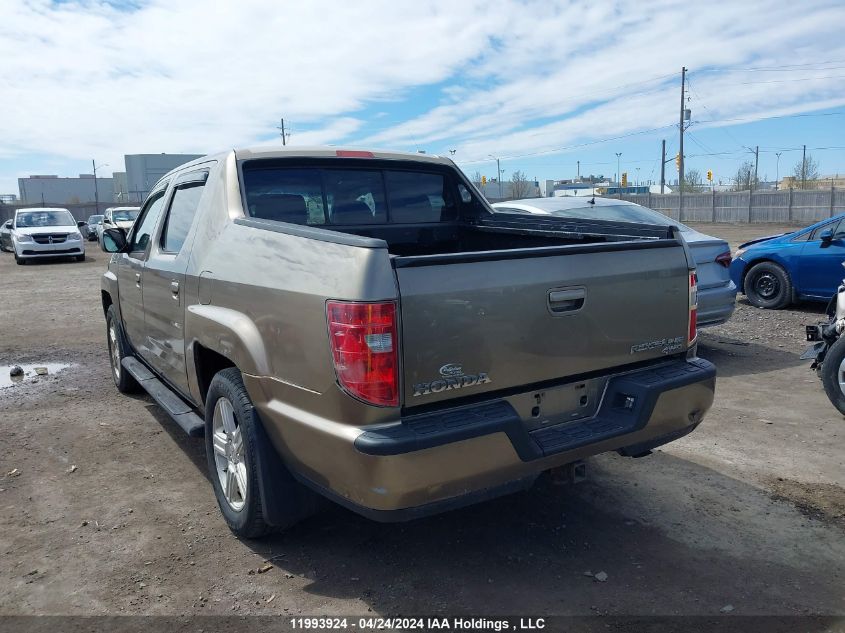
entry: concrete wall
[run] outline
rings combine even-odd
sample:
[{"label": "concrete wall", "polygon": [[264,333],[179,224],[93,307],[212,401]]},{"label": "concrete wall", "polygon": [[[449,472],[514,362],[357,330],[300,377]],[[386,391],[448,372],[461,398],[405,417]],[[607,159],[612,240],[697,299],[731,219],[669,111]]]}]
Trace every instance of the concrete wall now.
[{"label": "concrete wall", "polygon": [[160,178],[173,169],[185,163],[201,157],[201,155],[175,154],[138,154],[134,155],[125,155],[127,197],[122,201],[128,204],[138,204],[144,200],[154,185]]},{"label": "concrete wall", "polygon": [[[54,177],[30,177],[18,179],[19,190],[20,194],[19,198],[22,203],[31,204],[60,205],[87,203],[95,201],[95,182],[93,176],[89,177],[64,178]],[[114,190],[112,178],[96,178],[97,192],[101,203],[110,204],[114,203]]]}]

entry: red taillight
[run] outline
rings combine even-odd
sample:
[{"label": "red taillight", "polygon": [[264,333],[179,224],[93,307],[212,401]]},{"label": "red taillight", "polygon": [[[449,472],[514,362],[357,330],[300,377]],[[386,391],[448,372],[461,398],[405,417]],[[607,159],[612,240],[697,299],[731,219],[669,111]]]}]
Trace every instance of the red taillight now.
[{"label": "red taillight", "polygon": [[398,386],[398,365],[396,307],[394,302],[370,303],[359,303],[336,301],[327,301],[327,319],[333,360],[339,384],[352,395],[368,403],[383,406],[399,406]]},{"label": "red taillight", "polygon": [[355,158],[374,158],[374,154],[368,151],[352,150],[336,150],[336,157]]},{"label": "red taillight", "polygon": [[732,256],[730,250],[719,255],[715,258],[715,262],[721,265],[726,268],[730,267],[732,260]]},{"label": "red taillight", "polygon": [[688,342],[690,345],[694,342],[697,336],[697,275],[694,271],[689,274],[689,319]]}]

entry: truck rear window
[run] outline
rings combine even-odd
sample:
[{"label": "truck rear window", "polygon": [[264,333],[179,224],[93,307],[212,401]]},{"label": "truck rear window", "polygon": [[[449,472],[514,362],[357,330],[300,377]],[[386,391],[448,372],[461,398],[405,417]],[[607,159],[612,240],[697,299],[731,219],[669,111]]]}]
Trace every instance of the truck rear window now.
[{"label": "truck rear window", "polygon": [[251,217],[298,224],[319,225],[357,225],[399,223],[433,223],[457,218],[457,210],[448,189],[448,182],[444,174],[401,170],[308,168],[245,168],[243,175],[248,210]]}]

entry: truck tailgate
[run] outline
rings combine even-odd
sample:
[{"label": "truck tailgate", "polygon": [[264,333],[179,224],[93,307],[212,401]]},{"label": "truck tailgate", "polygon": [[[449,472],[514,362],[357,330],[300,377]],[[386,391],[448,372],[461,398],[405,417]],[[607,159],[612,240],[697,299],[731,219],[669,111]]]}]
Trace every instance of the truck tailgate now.
[{"label": "truck tailgate", "polygon": [[427,256],[393,258],[400,292],[404,407],[424,405],[466,396],[571,378],[681,352],[687,347],[689,304],[689,270],[683,246],[674,239]]}]

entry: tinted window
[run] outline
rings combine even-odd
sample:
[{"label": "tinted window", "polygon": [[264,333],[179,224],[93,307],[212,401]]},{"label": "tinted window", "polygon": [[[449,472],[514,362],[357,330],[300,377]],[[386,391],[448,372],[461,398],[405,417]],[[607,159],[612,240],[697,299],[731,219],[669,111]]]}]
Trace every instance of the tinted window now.
[{"label": "tinted window", "polygon": [[437,222],[443,219],[453,219],[456,214],[454,206],[449,207],[448,218],[443,217],[446,206],[446,197],[445,180],[444,175],[415,172],[386,171],[385,175],[390,211],[391,222],[404,223],[429,222]]},{"label": "tinted window", "polygon": [[[242,172],[248,210],[251,217],[301,224],[321,225],[325,224],[350,225],[397,223],[427,223],[456,218],[458,214],[455,192],[444,174],[407,171],[373,169],[291,168],[261,167],[247,165]],[[471,201],[470,193],[464,187],[464,192]]]},{"label": "tinted window", "polygon": [[204,189],[204,183],[193,183],[178,187],[174,193],[163,232],[161,244],[165,251],[175,253],[179,252],[186,238],[197,210],[200,198]]},{"label": "tinted window", "polygon": [[147,203],[143,216],[140,222],[135,225],[132,236],[130,248],[130,252],[146,251],[150,241],[152,233],[163,208],[164,198],[163,190]]},{"label": "tinted window", "polygon": [[383,223],[387,222],[387,216],[382,175],[380,171],[349,170],[325,170],[324,174],[326,198],[328,207],[330,222],[334,224],[362,224]]},{"label": "tinted window", "polygon": [[257,169],[244,171],[244,179],[249,212],[252,217],[301,224],[324,224],[326,220],[323,205],[321,176],[319,170],[309,169]]}]

